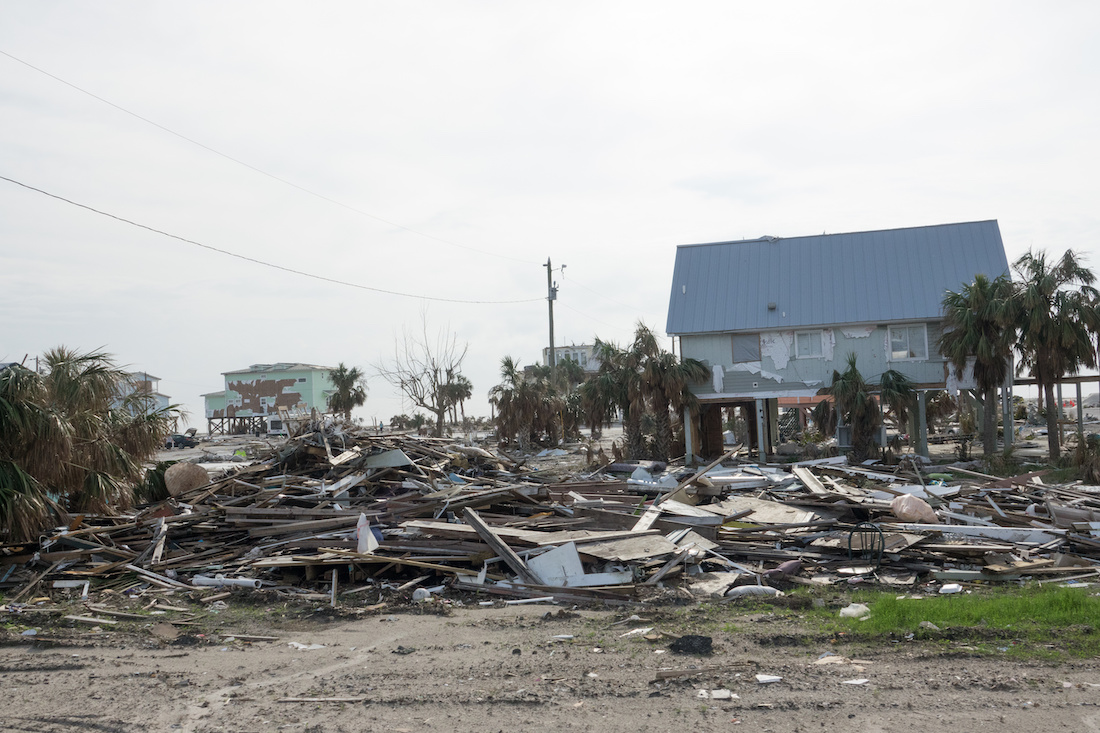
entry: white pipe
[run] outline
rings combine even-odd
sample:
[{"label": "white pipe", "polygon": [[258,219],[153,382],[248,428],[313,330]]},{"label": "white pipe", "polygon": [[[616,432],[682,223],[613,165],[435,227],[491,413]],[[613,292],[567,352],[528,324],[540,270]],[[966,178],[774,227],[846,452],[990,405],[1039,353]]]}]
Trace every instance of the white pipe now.
[{"label": "white pipe", "polygon": [[244,578],[227,578],[223,575],[219,574],[212,578],[205,576],[195,576],[192,580],[193,586],[205,586],[222,587],[226,586],[241,587],[246,587],[256,589],[261,588],[261,581],[259,580]]}]

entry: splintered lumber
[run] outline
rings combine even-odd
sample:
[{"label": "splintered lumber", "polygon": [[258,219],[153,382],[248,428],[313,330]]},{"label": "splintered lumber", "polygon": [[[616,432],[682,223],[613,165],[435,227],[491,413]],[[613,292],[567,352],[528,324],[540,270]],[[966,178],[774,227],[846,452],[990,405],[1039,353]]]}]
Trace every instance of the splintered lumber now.
[{"label": "splintered lumber", "polygon": [[812,474],[808,468],[796,466],[792,470],[792,472],[810,492],[816,495],[827,495],[832,493],[824,487],[823,483],[818,478]]},{"label": "splintered lumber", "polygon": [[63,562],[59,560],[51,565],[49,568],[37,575],[20,590],[8,603],[13,603],[17,601],[30,591],[36,585],[59,566]]},{"label": "splintered lumber", "polygon": [[[477,530],[470,525],[424,520],[412,520],[401,523],[400,527],[420,530],[422,533],[434,536],[448,538],[468,540],[476,539],[481,537]],[[546,533],[537,531],[503,527],[497,527],[493,530],[500,539],[513,543],[531,546],[537,546],[539,539],[544,538]]]},{"label": "splintered lumber", "polygon": [[695,543],[689,543],[676,550],[673,557],[666,562],[655,574],[645,581],[645,585],[654,585],[667,575],[676,565],[686,561],[688,556],[688,551]]},{"label": "splintered lumber", "polygon": [[633,531],[638,532],[643,532],[651,528],[657,520],[663,511],[657,502],[656,502],[649,507],[638,521],[633,525]]},{"label": "splintered lumber", "polygon": [[526,564],[481,518],[474,509],[467,507],[463,512],[463,516],[467,523],[471,525],[477,533],[504,561],[526,584],[540,584],[541,580],[528,568]]},{"label": "splintered lumber", "polygon": [[673,499],[682,500],[681,495],[689,485],[714,468],[737,453],[742,449],[742,445],[738,445],[700,470],[690,477],[679,483],[675,489],[659,498],[655,500],[654,504],[658,505],[668,500]]},{"label": "splintered lumber", "polygon": [[294,534],[308,534],[355,527],[358,519],[358,514],[328,519],[293,522],[267,527],[257,527],[248,530],[248,536],[253,537],[270,537]]},{"label": "splintered lumber", "polygon": [[95,625],[116,625],[118,622],[114,620],[83,616],[71,615],[67,615],[62,618],[80,623]]}]

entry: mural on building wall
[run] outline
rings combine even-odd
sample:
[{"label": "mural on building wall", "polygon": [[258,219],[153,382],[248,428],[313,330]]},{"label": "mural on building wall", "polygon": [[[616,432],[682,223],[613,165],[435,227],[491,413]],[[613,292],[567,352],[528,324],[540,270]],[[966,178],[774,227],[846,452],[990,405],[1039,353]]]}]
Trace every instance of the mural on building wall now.
[{"label": "mural on building wall", "polygon": [[[306,403],[300,392],[289,389],[299,384],[295,378],[275,380],[257,380],[249,382],[241,381],[227,382],[227,389],[239,395],[240,405],[227,404],[224,412],[226,417],[245,416],[278,415],[278,407],[295,408],[306,408]],[[222,411],[216,410],[214,417],[223,417],[217,413]]]}]

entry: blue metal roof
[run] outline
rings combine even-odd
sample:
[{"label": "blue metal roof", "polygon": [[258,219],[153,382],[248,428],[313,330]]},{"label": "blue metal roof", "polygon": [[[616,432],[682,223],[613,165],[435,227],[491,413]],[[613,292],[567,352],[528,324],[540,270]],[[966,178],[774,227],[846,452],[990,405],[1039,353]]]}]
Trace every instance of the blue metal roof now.
[{"label": "blue metal roof", "polygon": [[996,220],[876,231],[788,238],[768,237],[752,240],[678,246],[666,327],[668,334],[771,330],[845,324],[935,320],[942,316],[942,299],[947,289],[956,291],[980,273],[994,278],[1010,271]]}]

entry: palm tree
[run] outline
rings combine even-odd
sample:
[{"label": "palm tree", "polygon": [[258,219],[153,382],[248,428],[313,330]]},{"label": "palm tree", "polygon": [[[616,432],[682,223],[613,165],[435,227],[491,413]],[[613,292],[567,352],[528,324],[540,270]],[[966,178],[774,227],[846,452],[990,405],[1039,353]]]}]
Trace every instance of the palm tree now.
[{"label": "palm tree", "polygon": [[357,367],[347,368],[341,361],[336,368],[330,372],[330,379],[335,390],[328,398],[328,410],[333,413],[343,414],[345,421],[350,421],[352,409],[363,405],[367,398],[367,391],[363,372]]},{"label": "palm tree", "polygon": [[49,508],[45,486],[35,474],[48,472],[54,465],[48,459],[48,451],[39,451],[38,446],[65,445],[66,434],[62,422],[47,408],[45,386],[38,374],[19,365],[0,369],[0,532],[17,541],[33,537],[48,522]]},{"label": "palm tree", "polygon": [[673,431],[670,410],[679,415],[687,401],[694,398],[687,388],[688,382],[703,382],[710,376],[710,370],[699,360],[688,358],[679,360],[670,352],[660,350],[655,354],[646,359],[643,369],[644,388],[650,402],[655,420],[654,459],[667,462],[670,458],[672,450]]},{"label": "palm tree", "polygon": [[1015,340],[1013,317],[1012,283],[1005,275],[990,281],[985,275],[977,274],[973,282],[964,286],[959,292],[948,291],[943,298],[944,322],[946,329],[939,341],[939,350],[952,365],[958,378],[962,378],[968,362],[973,361],[974,380],[984,399],[983,453],[989,459],[995,452],[997,422],[995,404],[997,390],[1005,381],[1009,374],[1009,365]]},{"label": "palm tree", "polygon": [[640,339],[636,336],[634,343],[627,350],[611,342],[605,342],[598,338],[595,339],[595,352],[600,364],[594,381],[600,398],[595,401],[614,405],[621,411],[626,452],[628,458],[640,458],[644,452],[644,437],[641,424],[641,417],[645,410],[645,403],[640,374],[646,345],[644,337]]},{"label": "palm tree", "polygon": [[448,374],[448,382],[441,388],[444,398],[450,407],[453,422],[457,423],[458,416],[455,412],[455,407],[459,408],[463,421],[465,421],[464,402],[472,396],[473,385],[468,378],[461,374],[454,374],[452,369]]},{"label": "palm tree", "polygon": [[1054,388],[1058,380],[1082,367],[1095,367],[1096,360],[1091,337],[1100,331],[1099,293],[1092,286],[1096,276],[1082,265],[1072,251],[1066,251],[1062,258],[1052,264],[1048,262],[1044,253],[1029,252],[1015,262],[1014,267],[1023,280],[1016,285],[1013,310],[1018,331],[1018,348],[1021,355],[1021,369],[1029,369],[1045,395],[1049,455],[1052,460],[1060,455],[1060,444]]},{"label": "palm tree", "polygon": [[821,390],[822,394],[830,395],[834,398],[836,415],[850,428],[852,448],[851,458],[860,463],[872,455],[876,431],[882,424],[882,412],[875,397],[876,393],[897,415],[910,407],[915,393],[911,382],[906,376],[895,370],[889,370],[881,375],[878,386],[866,380],[858,370],[856,355],[851,352],[847,358],[847,367],[843,373],[834,370],[831,386]]},{"label": "palm tree", "polygon": [[489,392],[489,399],[496,409],[496,420],[499,439],[506,443],[515,439],[521,450],[528,450],[538,414],[541,398],[539,385],[535,382],[527,379],[523,371],[511,356],[505,356],[501,362],[501,383],[493,387]]},{"label": "palm tree", "polygon": [[617,410],[617,401],[611,397],[612,389],[608,386],[612,378],[605,375],[593,375],[578,387],[579,404],[578,408],[585,424],[589,426],[593,439],[597,440],[601,439],[603,427],[611,425]]},{"label": "palm tree", "polygon": [[[44,354],[45,372],[40,374],[17,365],[0,370],[0,530],[18,541],[33,536],[46,525],[51,507],[100,514],[129,506],[144,474],[143,463],[153,457],[181,412],[176,408],[155,409],[147,397],[125,397],[130,378],[105,352],[79,353],[61,346]],[[48,495],[59,497],[56,506]]]}]

